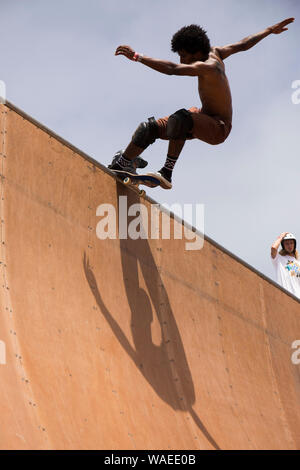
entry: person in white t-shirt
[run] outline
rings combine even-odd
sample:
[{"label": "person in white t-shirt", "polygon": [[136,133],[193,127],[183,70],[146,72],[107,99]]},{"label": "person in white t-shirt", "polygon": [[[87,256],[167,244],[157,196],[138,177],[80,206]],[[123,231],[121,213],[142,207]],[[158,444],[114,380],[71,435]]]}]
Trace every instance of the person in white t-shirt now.
[{"label": "person in white t-shirt", "polygon": [[[271,257],[276,273],[277,282],[283,287],[300,299],[300,259],[298,251],[296,250],[297,242],[295,236],[288,232],[283,232],[274,242],[271,248]],[[281,250],[278,254],[278,249],[281,244]]]}]

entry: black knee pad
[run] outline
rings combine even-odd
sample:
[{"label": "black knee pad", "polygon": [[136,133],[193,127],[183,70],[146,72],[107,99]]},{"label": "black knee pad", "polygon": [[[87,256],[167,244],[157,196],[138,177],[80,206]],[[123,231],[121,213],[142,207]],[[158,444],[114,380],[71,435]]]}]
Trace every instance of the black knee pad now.
[{"label": "black knee pad", "polygon": [[158,137],[159,128],[157,123],[154,117],[150,117],[147,122],[142,122],[138,127],[132,137],[132,142],[137,146],[141,148],[145,149],[151,144],[153,144]]},{"label": "black knee pad", "polygon": [[193,121],[192,117],[191,112],[185,109],[180,109],[170,116],[168,120],[167,127],[167,136],[169,139],[180,140],[184,140],[189,137],[190,132],[193,127]]}]

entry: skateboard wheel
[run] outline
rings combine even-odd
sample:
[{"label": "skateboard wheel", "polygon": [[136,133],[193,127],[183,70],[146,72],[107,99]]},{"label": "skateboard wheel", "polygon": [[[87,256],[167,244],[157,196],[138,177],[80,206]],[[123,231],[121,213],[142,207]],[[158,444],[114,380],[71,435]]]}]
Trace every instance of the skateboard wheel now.
[{"label": "skateboard wheel", "polygon": [[144,197],[146,193],[145,190],[140,190],[139,193],[139,195],[143,197],[143,195]]},{"label": "skateboard wheel", "polygon": [[123,182],[124,182],[125,185],[129,185],[131,183],[131,179],[128,177],[126,177]]}]

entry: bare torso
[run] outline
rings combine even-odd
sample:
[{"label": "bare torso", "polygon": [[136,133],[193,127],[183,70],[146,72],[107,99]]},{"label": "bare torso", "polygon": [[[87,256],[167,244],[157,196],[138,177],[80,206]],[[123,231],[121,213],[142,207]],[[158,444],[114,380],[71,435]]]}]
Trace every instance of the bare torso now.
[{"label": "bare torso", "polygon": [[225,65],[215,49],[213,48],[210,53],[207,63],[213,64],[211,68],[204,76],[198,77],[198,86],[199,94],[202,104],[202,112],[211,116],[219,116],[226,124],[232,122],[232,101],[230,87],[225,71]]}]

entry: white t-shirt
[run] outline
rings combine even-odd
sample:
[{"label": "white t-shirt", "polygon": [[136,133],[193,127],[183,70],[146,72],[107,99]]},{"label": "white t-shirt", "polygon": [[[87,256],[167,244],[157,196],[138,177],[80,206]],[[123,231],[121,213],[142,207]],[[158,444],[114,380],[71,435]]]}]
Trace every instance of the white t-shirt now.
[{"label": "white t-shirt", "polygon": [[279,284],[300,299],[300,260],[298,260],[293,256],[288,255],[282,256],[278,252],[274,260],[272,257],[272,262],[276,272],[276,279]]}]

